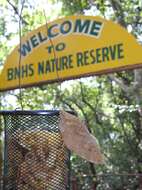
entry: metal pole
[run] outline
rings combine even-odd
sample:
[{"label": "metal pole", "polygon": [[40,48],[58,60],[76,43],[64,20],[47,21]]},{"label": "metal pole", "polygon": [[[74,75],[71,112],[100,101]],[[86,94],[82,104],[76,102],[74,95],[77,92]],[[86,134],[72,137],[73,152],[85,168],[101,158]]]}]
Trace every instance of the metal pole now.
[{"label": "metal pole", "polygon": [[3,190],[7,189],[6,188],[6,183],[8,170],[8,166],[7,163],[8,165],[7,160],[8,157],[7,152],[7,132],[6,128],[7,124],[6,126],[6,120],[4,116],[4,167],[3,172],[4,170],[3,179]]}]

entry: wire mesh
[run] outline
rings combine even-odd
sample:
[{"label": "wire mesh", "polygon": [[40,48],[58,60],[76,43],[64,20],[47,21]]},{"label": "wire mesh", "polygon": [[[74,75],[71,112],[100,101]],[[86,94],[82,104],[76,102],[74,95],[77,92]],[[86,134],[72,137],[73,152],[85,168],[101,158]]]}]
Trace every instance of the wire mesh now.
[{"label": "wire mesh", "polygon": [[65,146],[62,139],[59,129],[58,125],[59,119],[59,112],[55,111],[37,112],[16,111],[14,112],[4,112],[5,130],[5,139],[4,162],[4,177],[3,190],[65,190],[69,189],[69,152]]}]

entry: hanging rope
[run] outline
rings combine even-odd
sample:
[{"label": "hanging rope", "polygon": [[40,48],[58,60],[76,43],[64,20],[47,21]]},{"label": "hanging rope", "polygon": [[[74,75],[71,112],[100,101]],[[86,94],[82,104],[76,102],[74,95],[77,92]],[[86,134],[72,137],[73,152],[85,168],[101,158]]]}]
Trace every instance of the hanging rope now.
[{"label": "hanging rope", "polygon": [[22,56],[21,52],[22,44],[22,14],[25,2],[25,0],[23,0],[21,3],[21,10],[19,12],[19,44],[20,48],[19,61],[19,99],[21,108],[23,111],[23,107],[22,94],[21,79],[21,66]]},{"label": "hanging rope", "polygon": [[58,68],[58,64],[56,60],[57,60],[57,57],[54,43],[51,37],[48,36],[48,29],[49,29],[46,15],[45,9],[43,9],[45,19],[46,23],[47,35],[49,38],[50,43],[53,48],[53,55],[55,60],[56,72],[57,77],[59,85],[59,94],[58,95],[60,99],[61,97],[61,81],[59,75]]}]

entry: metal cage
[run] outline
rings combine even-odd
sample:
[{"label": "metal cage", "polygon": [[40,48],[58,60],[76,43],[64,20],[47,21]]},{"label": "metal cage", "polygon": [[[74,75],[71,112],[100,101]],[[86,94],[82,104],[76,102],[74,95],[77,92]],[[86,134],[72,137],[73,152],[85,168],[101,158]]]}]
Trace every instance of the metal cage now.
[{"label": "metal cage", "polygon": [[64,144],[61,135],[58,125],[59,121],[59,111],[52,111],[4,111],[0,112],[4,118],[4,163],[3,182],[2,189],[5,190],[70,190],[70,182],[69,178],[70,172],[70,153]]}]

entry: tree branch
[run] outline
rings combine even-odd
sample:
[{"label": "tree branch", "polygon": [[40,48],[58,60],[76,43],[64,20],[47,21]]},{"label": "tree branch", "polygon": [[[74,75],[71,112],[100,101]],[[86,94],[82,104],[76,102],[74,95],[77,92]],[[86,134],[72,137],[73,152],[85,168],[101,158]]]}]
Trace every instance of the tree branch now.
[{"label": "tree branch", "polygon": [[119,0],[110,0],[110,2],[114,11],[114,12],[119,24],[124,27],[127,28],[127,25],[124,19],[125,18],[123,10],[121,4]]},{"label": "tree branch", "polygon": [[69,109],[76,113],[76,111],[72,106],[72,105],[67,102],[69,101],[66,101],[62,99],[61,98],[61,102],[69,107]]},{"label": "tree branch", "polygon": [[105,115],[107,114],[101,112],[98,110],[97,109],[97,104],[95,107],[90,104],[86,99],[84,93],[83,87],[81,82],[80,83],[81,92],[82,100],[90,109],[91,110],[92,110],[95,115],[96,119],[99,124],[103,124],[102,123],[100,120],[99,115],[105,117],[105,118],[114,119],[114,118],[109,115]]},{"label": "tree branch", "polygon": [[[13,9],[16,15],[18,15],[18,16],[22,22],[22,24],[28,25],[28,22],[24,20],[24,19],[21,14],[21,13],[19,15],[18,9],[9,1],[11,0],[7,0],[7,1],[9,4]],[[22,10],[21,11],[23,10],[23,6],[22,5]]]},{"label": "tree branch", "polygon": [[133,87],[130,87],[125,84],[124,84],[123,80],[119,79],[112,74],[109,74],[108,76],[110,80],[115,81],[124,92],[126,92],[127,95],[134,95],[134,91]]}]

